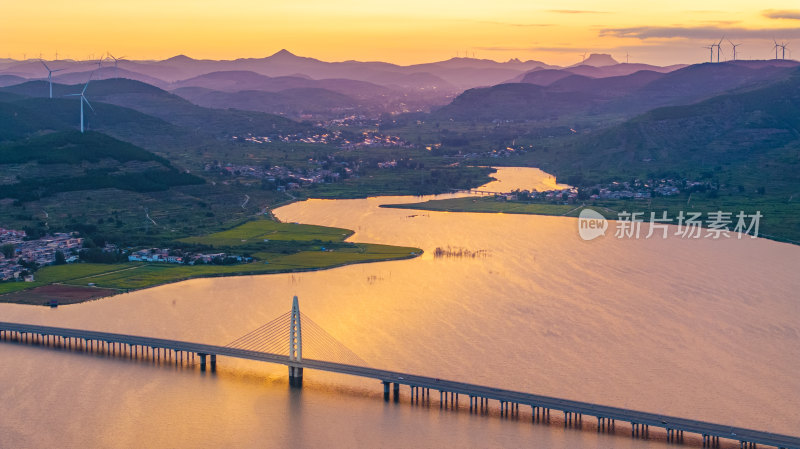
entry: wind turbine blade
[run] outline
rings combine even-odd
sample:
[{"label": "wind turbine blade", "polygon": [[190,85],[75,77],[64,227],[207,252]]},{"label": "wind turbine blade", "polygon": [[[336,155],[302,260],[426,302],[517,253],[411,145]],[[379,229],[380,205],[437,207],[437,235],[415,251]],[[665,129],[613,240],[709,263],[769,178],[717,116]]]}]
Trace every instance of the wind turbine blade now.
[{"label": "wind turbine blade", "polygon": [[86,98],[82,95],[81,94],[81,99],[89,106],[93,113],[95,111],[92,106]]},{"label": "wind turbine blade", "polygon": [[94,72],[95,71],[91,72],[90,76],[85,85],[82,91],[81,95],[83,95],[87,89],[90,81],[91,81],[93,74],[94,76]]},{"label": "wind turbine blade", "polygon": [[66,94],[63,96],[82,96],[82,94],[78,93],[76,94]]},{"label": "wind turbine blade", "polygon": [[47,65],[44,61],[40,59],[40,61],[48,71],[50,71],[49,67]]}]

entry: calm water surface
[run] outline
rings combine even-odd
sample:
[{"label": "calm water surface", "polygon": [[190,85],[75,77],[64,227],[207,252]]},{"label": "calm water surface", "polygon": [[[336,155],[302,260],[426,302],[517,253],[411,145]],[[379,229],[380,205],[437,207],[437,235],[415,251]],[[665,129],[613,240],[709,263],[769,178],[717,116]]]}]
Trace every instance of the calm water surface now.
[{"label": "calm water surface", "polygon": [[[93,329],[224,344],[289,310],[291,295],[299,294],[302,311],[373,366],[798,435],[800,427],[800,275],[800,247],[763,240],[619,240],[608,236],[586,243],[578,237],[575,218],[432,212],[379,208],[380,204],[420,201],[412,196],[354,200],[311,200],[278,209],[281,220],[345,227],[357,231],[350,240],[422,247],[426,254],[412,260],[349,266],[320,272],[195,280],[56,309],[0,304],[1,320]],[[6,343],[0,345],[0,447],[267,447],[291,444],[300,447],[667,447],[663,441],[631,441],[622,425],[618,437],[530,423],[525,415],[518,421],[440,411],[435,401],[431,408],[382,402],[379,382],[308,371],[302,391],[289,391],[285,367],[222,359],[217,373]],[[498,183],[484,189],[553,188],[554,179],[535,169],[500,169]],[[435,248],[479,252],[479,257],[434,258]],[[305,356],[325,358],[311,348],[304,348]]]}]

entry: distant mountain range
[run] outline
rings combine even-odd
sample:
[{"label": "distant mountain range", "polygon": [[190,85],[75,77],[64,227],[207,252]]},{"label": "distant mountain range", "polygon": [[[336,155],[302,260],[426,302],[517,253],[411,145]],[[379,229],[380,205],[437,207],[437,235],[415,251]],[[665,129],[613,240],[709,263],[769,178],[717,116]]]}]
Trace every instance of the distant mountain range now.
[{"label": "distant mountain range", "polygon": [[432,115],[441,120],[507,120],[522,121],[553,120],[566,116],[608,114],[627,117],[658,107],[693,103],[736,89],[753,88],[783,79],[794,73],[798,63],[793,61],[738,61],[734,62],[698,64],[664,72],[642,70],[619,76],[608,74],[623,73],[630,69],[623,64],[612,66],[603,73],[610,76],[597,77],[575,74],[573,68],[558,70],[551,69],[528,72],[521,78],[522,82],[501,84],[489,87],[470,89],[456,97],[450,104],[435,111]]},{"label": "distant mountain range", "polygon": [[[297,56],[286,50],[282,50],[266,58],[250,58],[221,61],[194,59],[181,55],[161,61],[119,61],[117,67],[130,73],[136,73],[170,83],[180,81],[214,72],[229,71],[246,71],[273,77],[304,75],[314,79],[327,79],[334,78],[364,81],[395,88],[455,90],[482,85],[496,84],[533,68],[551,66],[538,61],[511,61],[503,63],[487,60],[468,58],[456,58],[446,61],[405,66],[381,62],[363,62],[357,61],[327,62],[305,57]],[[46,76],[47,72],[37,59],[0,65],[0,72],[27,78]],[[85,72],[99,67],[95,61],[47,61],[51,69],[62,69],[66,72]],[[104,62],[107,67],[113,66],[113,62]]]},{"label": "distant mountain range", "polygon": [[[645,65],[617,64],[609,55],[592,55],[579,66],[563,68],[536,61],[512,60],[505,62],[471,58],[454,58],[444,61],[404,66],[389,63],[352,61],[330,62],[295,55],[285,49],[265,58],[249,58],[222,61],[194,59],[181,55],[160,61],[84,61],[47,61],[49,68],[60,71],[54,73],[53,81],[62,84],[83,84],[91,77],[96,80],[119,78],[131,79],[172,91],[207,106],[244,109],[282,114],[290,117],[341,118],[344,114],[369,115],[424,111],[447,104],[455,96],[467,89],[495,85],[508,82],[523,82],[546,85],[553,81],[539,82],[551,71],[597,77],[626,75],[642,69],[664,72],[680,68],[675,66],[665,68]],[[32,79],[46,79],[47,71],[39,60],[16,61],[0,61],[0,87],[13,85]],[[259,103],[243,94],[227,95],[183,89],[189,87],[197,87],[215,91],[231,93],[254,91],[278,93],[292,89],[318,89],[319,99],[309,97],[307,102],[300,101],[296,91],[275,95],[258,94]],[[341,103],[334,104],[336,97]]]},{"label": "distant mountain range", "polygon": [[[181,55],[160,61],[105,61],[101,64],[89,61],[47,61],[50,68],[61,70],[53,74],[55,83],[69,85],[84,84],[90,77],[95,80],[122,78],[154,86],[198,105],[210,108],[235,109],[276,114],[297,120],[324,120],[354,116],[377,117],[383,113],[426,112],[434,110],[436,118],[463,120],[550,120],[572,114],[609,114],[627,117],[656,107],[695,102],[729,90],[779,79],[786,70],[797,65],[795,61],[740,61],[717,64],[677,65],[662,67],[644,64],[619,63],[608,54],[592,54],[581,63],[568,67],[553,66],[540,61],[511,60],[506,62],[469,58],[453,58],[445,61],[405,66],[381,62],[342,61],[330,62],[295,55],[285,49],[267,57],[220,61],[195,59]],[[18,61],[4,60],[0,62],[0,87],[14,86],[33,79],[45,79],[47,72],[39,60]],[[158,116],[158,110],[141,106],[138,110]],[[170,99],[172,107],[178,107],[177,97]],[[117,99],[125,94],[108,92]]]}]

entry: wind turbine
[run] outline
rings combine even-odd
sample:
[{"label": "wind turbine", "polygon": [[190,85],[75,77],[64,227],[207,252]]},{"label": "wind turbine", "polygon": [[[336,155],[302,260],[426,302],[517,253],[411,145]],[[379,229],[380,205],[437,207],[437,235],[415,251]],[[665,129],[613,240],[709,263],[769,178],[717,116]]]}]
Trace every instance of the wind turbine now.
[{"label": "wind turbine", "polygon": [[80,96],[80,129],[81,133],[84,133],[84,107],[83,109],[84,101],[88,105],[93,112],[95,111],[84,95],[88,87],[90,81],[94,72],[91,73],[89,79],[85,85],[81,93],[77,94],[69,94],[66,96]]},{"label": "wind turbine", "polygon": [[717,60],[718,64],[720,62],[720,58],[721,44],[725,38],[724,35],[716,45],[717,49]]},{"label": "wind turbine", "polygon": [[56,72],[58,72],[63,70],[65,69],[61,69],[51,70],[47,65],[41,58],[40,61],[48,71],[49,93],[49,98],[53,99],[52,98],[53,85],[52,84],[52,74]]},{"label": "wind turbine", "polygon": [[709,62],[712,63],[713,63],[713,53],[715,46],[716,45],[712,43],[710,46],[703,46],[705,47],[702,47],[710,50],[710,58]]},{"label": "wind turbine", "polygon": [[773,39],[775,52],[775,58],[777,61],[778,57],[778,49],[780,46],[775,39]]},{"label": "wind turbine", "polygon": [[728,41],[731,45],[733,49],[733,60],[736,61],[736,51],[737,47],[741,45],[741,43],[737,44],[733,43],[732,41],[728,40]]},{"label": "wind turbine", "polygon": [[587,52],[584,52],[582,55],[582,62],[585,62],[587,54]]},{"label": "wind turbine", "polygon": [[112,59],[114,60],[115,78],[117,78],[118,72],[118,62],[122,60],[124,60],[124,56],[118,58],[113,56],[110,52],[107,52],[108,56]]},{"label": "wind turbine", "polygon": [[781,59],[785,59],[785,56],[786,48],[788,44],[788,42],[782,42],[779,46],[781,47],[782,51],[782,55]]}]

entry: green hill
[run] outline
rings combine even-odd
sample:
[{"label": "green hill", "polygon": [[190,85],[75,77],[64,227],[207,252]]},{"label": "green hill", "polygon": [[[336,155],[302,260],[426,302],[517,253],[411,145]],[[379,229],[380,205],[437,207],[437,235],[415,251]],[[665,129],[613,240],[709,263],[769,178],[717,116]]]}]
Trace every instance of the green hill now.
[{"label": "green hill", "polygon": [[[14,175],[12,180],[0,184],[0,198],[12,198],[22,201],[30,201],[62,192],[111,188],[141,192],[160,191],[176,186],[204,183],[201,178],[177,171],[167,160],[135,146],[100,133],[92,132],[62,131],[37,136],[0,146],[0,171]],[[40,169],[40,165],[47,165],[47,169]]]},{"label": "green hill", "polygon": [[693,105],[659,108],[606,130],[575,140],[560,150],[550,164],[563,173],[590,173],[604,177],[621,173],[632,175],[682,173],[692,176],[713,175],[736,183],[765,182],[787,188],[800,188],[800,109],[800,69],[787,79],[758,89],[725,94]]},{"label": "green hill", "polygon": [[[74,98],[46,98],[14,97],[4,101],[0,96],[0,142],[17,140],[41,131],[62,131],[80,129],[80,102]],[[86,107],[84,109],[86,126],[90,129],[98,130],[112,134],[118,137],[145,132],[149,135],[179,135],[183,132],[178,128],[162,120],[131,109],[99,102],[92,102],[93,111]]]}]

